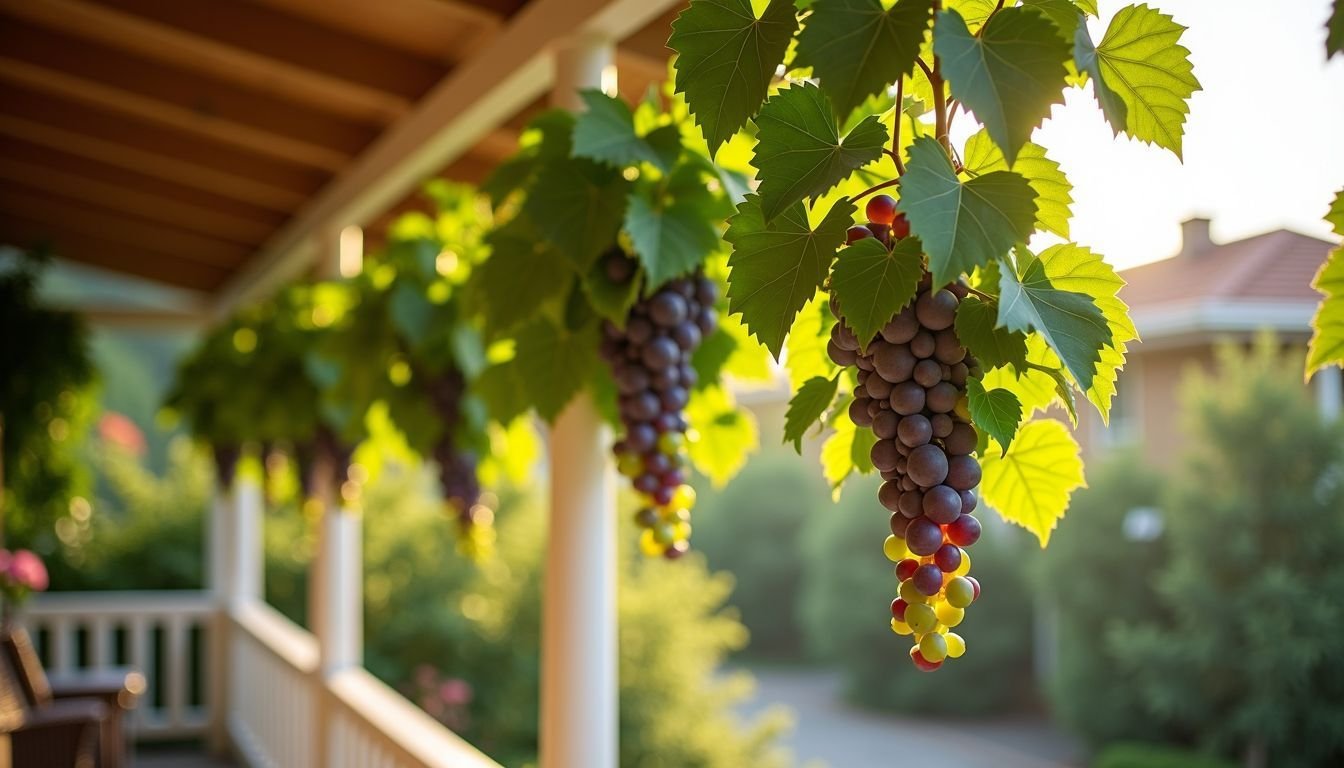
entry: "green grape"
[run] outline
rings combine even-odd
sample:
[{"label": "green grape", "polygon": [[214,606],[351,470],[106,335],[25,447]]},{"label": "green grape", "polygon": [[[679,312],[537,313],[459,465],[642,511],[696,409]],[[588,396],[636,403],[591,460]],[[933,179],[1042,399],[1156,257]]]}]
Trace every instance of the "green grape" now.
[{"label": "green grape", "polygon": [[912,580],[907,580],[901,584],[898,591],[900,597],[910,604],[918,604],[928,603],[930,599],[929,596],[925,595],[917,589]]},{"label": "green grape", "polygon": [[946,600],[951,606],[964,609],[974,601],[974,586],[964,577],[955,577],[945,586]]},{"label": "green grape", "polygon": [[913,603],[906,608],[905,622],[915,635],[921,635],[932,632],[937,625],[937,618],[933,608],[921,603]]},{"label": "green grape", "polygon": [[939,662],[948,656],[948,646],[943,635],[936,632],[930,632],[922,637],[919,643],[919,649],[924,658],[931,662]]}]

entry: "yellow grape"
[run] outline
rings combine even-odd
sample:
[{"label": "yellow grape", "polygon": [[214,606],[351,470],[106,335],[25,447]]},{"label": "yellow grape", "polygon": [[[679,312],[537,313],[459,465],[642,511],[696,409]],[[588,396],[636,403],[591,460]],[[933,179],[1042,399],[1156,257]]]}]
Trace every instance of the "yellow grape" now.
[{"label": "yellow grape", "polygon": [[948,633],[945,638],[947,656],[951,658],[959,658],[965,653],[966,647],[964,639],[956,633]]},{"label": "yellow grape", "polygon": [[937,619],[933,609],[927,605],[919,604],[910,604],[906,609],[905,622],[915,634],[920,635],[933,631],[937,624]]},{"label": "yellow grape", "polygon": [[644,529],[640,535],[639,544],[641,551],[648,556],[662,556],[665,547],[657,541],[652,529]]},{"label": "yellow grape", "polygon": [[684,484],[677,487],[671,500],[667,507],[675,509],[689,509],[693,508],[696,501],[696,492],[692,486]]},{"label": "yellow grape", "polygon": [[969,573],[971,566],[971,560],[969,554],[962,548],[962,558],[960,564],[952,573],[955,576],[964,576]]},{"label": "yellow grape", "polygon": [[964,610],[953,606],[945,602],[939,602],[935,607],[935,612],[940,622],[949,627],[954,627],[961,623],[964,618]]},{"label": "yellow grape", "polygon": [[893,562],[898,562],[906,556],[907,552],[904,541],[892,535],[888,535],[883,544],[883,550],[886,557]]},{"label": "yellow grape", "polygon": [[913,634],[913,630],[906,623],[893,618],[891,621],[891,630],[898,635],[907,636]]},{"label": "yellow grape", "polygon": [[919,591],[915,586],[912,580],[907,580],[900,585],[899,592],[899,596],[911,605],[928,603],[930,598]]}]

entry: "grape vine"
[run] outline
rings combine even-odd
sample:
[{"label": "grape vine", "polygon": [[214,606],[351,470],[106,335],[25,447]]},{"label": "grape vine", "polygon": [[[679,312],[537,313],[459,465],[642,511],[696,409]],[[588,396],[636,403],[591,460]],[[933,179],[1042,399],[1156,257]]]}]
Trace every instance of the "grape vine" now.
[{"label": "grape vine", "polygon": [[[811,1],[693,0],[674,23],[668,46],[677,52],[675,84],[719,163],[750,155],[757,183],[728,219],[727,309],[787,368],[797,389],[787,413],[784,439],[797,445],[816,424],[834,427],[822,450],[823,470],[837,491],[851,473],[878,470],[885,481],[878,500],[890,513],[885,552],[896,564],[899,597],[892,603],[892,629],[915,638],[910,657],[923,670],[963,653],[965,641],[950,631],[979,592],[966,550],[980,535],[974,511],[981,503],[1036,534],[1044,546],[1083,477],[1077,444],[1060,421],[1032,417],[1054,406],[1075,421],[1078,394],[1107,418],[1127,346],[1138,336],[1117,293],[1123,283],[1097,253],[1068,241],[1071,198],[1068,179],[1031,136],[1070,87],[1089,87],[1112,129],[1179,154],[1188,98],[1199,88],[1180,38],[1184,28],[1147,4],[1122,7],[1094,40],[1093,0],[817,0]],[[980,129],[960,143],[951,128],[959,115],[963,133],[972,118]],[[855,213],[863,205],[867,223],[856,228]]]}]

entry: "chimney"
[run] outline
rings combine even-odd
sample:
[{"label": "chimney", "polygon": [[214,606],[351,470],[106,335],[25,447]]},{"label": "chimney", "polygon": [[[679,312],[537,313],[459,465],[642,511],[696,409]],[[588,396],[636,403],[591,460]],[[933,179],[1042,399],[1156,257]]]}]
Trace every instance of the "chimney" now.
[{"label": "chimney", "polygon": [[1213,245],[1210,235],[1210,220],[1202,217],[1195,217],[1182,222],[1182,245],[1180,253],[1181,257],[1196,256],[1210,249]]}]

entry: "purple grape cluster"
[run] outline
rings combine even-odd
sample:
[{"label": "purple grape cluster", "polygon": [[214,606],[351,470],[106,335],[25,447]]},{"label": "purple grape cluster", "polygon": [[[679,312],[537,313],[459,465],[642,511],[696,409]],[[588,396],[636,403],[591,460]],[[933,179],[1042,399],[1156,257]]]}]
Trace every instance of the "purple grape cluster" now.
[{"label": "purple grape cluster", "polygon": [[458,445],[453,436],[462,420],[461,403],[466,391],[465,379],[460,371],[451,367],[436,375],[423,375],[416,377],[425,383],[425,392],[445,431],[432,448],[432,456],[438,467],[438,478],[441,494],[447,509],[457,522],[459,548],[468,555],[475,557],[488,553],[493,543],[493,511],[480,503],[481,490],[477,472],[477,458],[475,453]]},{"label": "purple grape cluster", "polygon": [[[841,321],[833,329],[827,352],[836,365],[855,367],[857,385],[848,415],[857,426],[871,429],[876,439],[870,456],[883,481],[877,499],[889,513],[891,536],[884,545],[885,554],[894,562],[901,587],[891,606],[893,631],[916,636],[910,656],[918,668],[929,670],[964,651],[964,640],[946,631],[961,620],[962,610],[979,592],[978,583],[968,577],[969,557],[963,549],[977,542],[982,528],[974,515],[982,470],[975,454],[979,437],[967,411],[966,382],[981,375],[978,363],[960,343],[954,325],[956,312],[968,289],[962,282],[936,288],[926,271],[911,302],[890,319],[873,339],[860,340],[843,321],[843,308],[833,295],[830,308]],[[851,230],[849,242],[873,236],[888,246],[905,233],[893,232],[890,202],[875,200],[869,211],[873,224]]]},{"label": "purple grape cluster", "polygon": [[[670,280],[633,304],[623,326],[609,321],[605,324],[600,354],[610,366],[618,393],[618,404],[623,433],[613,447],[619,471],[627,477],[646,502],[635,517],[641,528],[641,547],[646,553],[675,559],[689,550],[689,516],[695,493],[687,483],[686,433],[689,427],[684,412],[698,377],[690,355],[717,326],[715,306],[719,293],[714,283],[700,274]],[[618,247],[603,255],[603,267],[609,280],[621,286],[639,277],[638,263]]]}]

